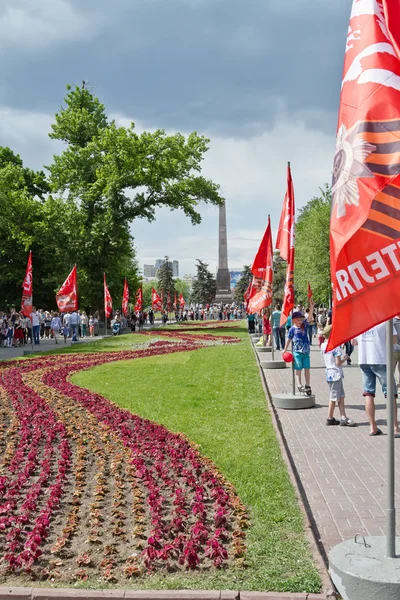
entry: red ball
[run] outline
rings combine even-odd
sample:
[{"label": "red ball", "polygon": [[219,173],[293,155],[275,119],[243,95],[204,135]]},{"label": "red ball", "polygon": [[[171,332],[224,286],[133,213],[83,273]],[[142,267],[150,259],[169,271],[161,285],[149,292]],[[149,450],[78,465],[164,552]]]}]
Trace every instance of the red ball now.
[{"label": "red ball", "polygon": [[283,360],[288,363],[294,362],[293,361],[293,354],[290,352],[284,352],[282,355]]}]

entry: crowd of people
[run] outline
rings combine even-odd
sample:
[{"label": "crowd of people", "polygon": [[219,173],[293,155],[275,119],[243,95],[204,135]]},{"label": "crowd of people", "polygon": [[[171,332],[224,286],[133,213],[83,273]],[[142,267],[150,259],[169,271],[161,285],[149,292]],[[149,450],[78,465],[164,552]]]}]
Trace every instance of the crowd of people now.
[{"label": "crowd of people", "polygon": [[0,312],[0,344],[5,347],[21,346],[27,344],[39,345],[44,339],[53,340],[56,345],[61,337],[65,343],[70,338],[75,342],[80,337],[96,337],[99,332],[99,312],[87,315],[85,311],[75,311],[62,313],[37,309],[33,305],[31,315],[27,316],[13,308],[8,312]]}]

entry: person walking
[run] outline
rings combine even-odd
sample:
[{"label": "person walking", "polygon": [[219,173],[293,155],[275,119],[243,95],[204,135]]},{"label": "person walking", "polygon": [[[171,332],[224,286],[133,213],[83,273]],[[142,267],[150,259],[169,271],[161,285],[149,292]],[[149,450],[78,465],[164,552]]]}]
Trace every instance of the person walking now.
[{"label": "person walking", "polygon": [[83,311],[81,315],[81,329],[82,337],[86,337],[87,333],[88,323],[88,317],[85,311]]},{"label": "person walking", "polygon": [[281,309],[281,305],[277,304],[274,311],[272,312],[271,319],[272,330],[277,350],[283,349],[285,345],[285,326],[280,327]]},{"label": "person walking", "polygon": [[55,344],[58,344],[58,337],[60,333],[62,325],[61,320],[57,312],[55,312],[53,318],[52,316],[51,324],[51,328],[55,340]]},{"label": "person walking", "polygon": [[[382,435],[382,431],[378,427],[375,418],[375,405],[376,383],[378,379],[385,397],[387,397],[387,374],[386,365],[387,361],[386,348],[386,323],[382,323],[366,331],[352,341],[353,345],[358,347],[358,356],[359,366],[362,373],[366,413],[370,424],[370,436],[377,436]],[[396,437],[400,437],[400,430],[397,415],[397,394],[394,394],[394,431]],[[397,332],[393,326],[393,344],[397,344]]]},{"label": "person walking", "polygon": [[79,333],[78,331],[80,323],[80,317],[77,311],[75,310],[71,313],[70,318],[70,324],[72,335],[72,342],[77,342]]},{"label": "person walking", "polygon": [[33,305],[32,310],[31,317],[32,323],[33,335],[34,345],[40,345],[40,317],[38,312],[37,312],[35,307]]}]

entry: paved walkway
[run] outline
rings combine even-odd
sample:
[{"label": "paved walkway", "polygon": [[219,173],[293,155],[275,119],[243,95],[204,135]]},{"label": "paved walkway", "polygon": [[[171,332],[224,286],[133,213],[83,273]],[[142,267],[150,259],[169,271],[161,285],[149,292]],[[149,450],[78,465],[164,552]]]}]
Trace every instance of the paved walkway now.
[{"label": "paved walkway", "polygon": [[[361,373],[357,364],[356,350],[352,355],[353,366],[344,366],[347,414],[359,424],[357,428],[335,426],[327,427],[325,423],[327,414],[328,398],[323,358],[318,348],[314,347],[311,352],[311,385],[316,397],[317,406],[312,409],[296,411],[278,410],[278,417],[306,499],[306,507],[326,555],[334,544],[357,535],[385,535],[386,513],[386,464],[387,436],[369,437],[369,425],[364,408]],[[271,394],[291,391],[291,369],[281,370],[264,370]],[[376,398],[376,419],[379,426],[386,435],[386,406],[380,389]],[[400,439],[396,439],[396,503],[400,508]],[[400,522],[396,532],[400,534]]]}]

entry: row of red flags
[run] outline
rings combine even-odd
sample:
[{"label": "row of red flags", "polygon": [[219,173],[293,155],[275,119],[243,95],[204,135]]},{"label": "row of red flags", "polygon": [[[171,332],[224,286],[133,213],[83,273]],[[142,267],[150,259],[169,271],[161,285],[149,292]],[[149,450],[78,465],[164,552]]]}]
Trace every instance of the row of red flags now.
[{"label": "row of red flags", "polygon": [[[280,253],[281,258],[287,262],[287,270],[283,304],[281,316],[281,326],[285,323],[294,306],[294,254],[295,250],[294,237],[295,212],[294,191],[290,165],[287,166],[287,188],[279,225],[276,243],[276,248]],[[273,275],[273,247],[270,217],[268,217],[267,227],[257,253],[252,264],[251,271],[253,276],[244,296],[247,304],[246,309],[248,313],[256,313],[271,305],[272,301]]]},{"label": "row of red flags", "polygon": [[[162,295],[161,293],[161,297],[156,290],[152,287],[152,306],[153,310],[162,310],[164,304]],[[182,293],[179,296],[179,307],[183,310],[185,306],[185,300]],[[167,297],[167,311],[171,313],[171,296],[168,290]],[[172,306],[174,310],[177,310],[178,304],[176,292],[175,291],[174,297],[174,301]]]},{"label": "row of red flags", "polygon": [[[333,324],[328,346],[330,350],[400,313],[400,25],[398,0],[353,0],[346,46],[338,122],[332,186],[332,205],[330,229],[330,248]],[[280,222],[276,247],[288,264],[281,323],[285,322],[294,304],[294,197],[290,169],[288,167],[287,190]],[[256,312],[272,302],[272,244],[270,222],[252,266],[253,279],[245,295],[250,312]],[[308,285],[308,297],[313,293]]]},{"label": "row of red flags", "polygon": [[[72,270],[56,295],[56,300],[58,308],[60,312],[67,312],[77,310],[78,305],[77,268],[75,264]],[[30,315],[32,311],[33,297],[32,253],[30,250],[29,254],[25,277],[22,285],[23,289],[21,307],[21,312],[26,315]],[[106,319],[110,317],[112,313],[112,298],[106,280],[106,275],[104,272],[104,307]],[[127,280],[125,277],[122,300],[122,314],[128,315],[129,289]],[[134,310],[137,312],[143,310],[143,294],[142,285],[135,293],[135,303]],[[152,288],[152,304],[153,310],[163,309],[163,301],[154,288]],[[185,305],[184,297],[180,293],[179,300],[179,305],[183,309]],[[171,309],[171,299],[170,292],[168,292],[167,301],[167,306],[169,312]],[[173,306],[176,311],[178,305],[176,293],[175,293]]]}]

